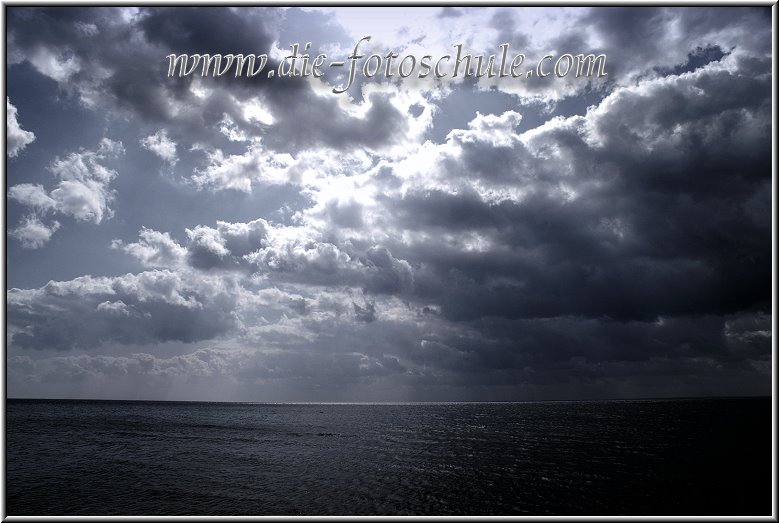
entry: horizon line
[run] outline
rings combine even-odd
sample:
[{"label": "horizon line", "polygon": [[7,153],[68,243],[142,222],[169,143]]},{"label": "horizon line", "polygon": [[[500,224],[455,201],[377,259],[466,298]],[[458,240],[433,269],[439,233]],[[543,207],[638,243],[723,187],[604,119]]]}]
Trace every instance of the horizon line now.
[{"label": "horizon line", "polygon": [[60,401],[111,402],[184,403],[247,404],[266,405],[426,405],[449,404],[520,404],[543,403],[571,403],[604,402],[655,401],[735,399],[773,399],[773,394],[766,395],[738,395],[706,396],[684,396],[617,398],[569,399],[519,400],[457,400],[435,401],[345,401],[261,401],[239,400],[187,400],[165,399],[141,399],[71,398],[4,397],[4,401]]}]

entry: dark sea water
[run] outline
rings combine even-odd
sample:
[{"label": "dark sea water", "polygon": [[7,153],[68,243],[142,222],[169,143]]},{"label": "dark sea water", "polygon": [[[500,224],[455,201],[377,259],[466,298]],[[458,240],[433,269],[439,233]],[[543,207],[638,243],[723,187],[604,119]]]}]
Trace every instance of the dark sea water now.
[{"label": "dark sea water", "polygon": [[765,399],[377,405],[325,405],[7,400],[7,515],[433,515],[724,514],[771,515],[771,400]]}]

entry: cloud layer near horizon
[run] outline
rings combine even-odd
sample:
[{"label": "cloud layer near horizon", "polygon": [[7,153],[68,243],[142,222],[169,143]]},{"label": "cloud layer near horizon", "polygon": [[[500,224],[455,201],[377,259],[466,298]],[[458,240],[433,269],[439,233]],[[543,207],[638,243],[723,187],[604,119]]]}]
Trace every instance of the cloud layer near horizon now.
[{"label": "cloud layer near horizon", "polygon": [[[529,81],[361,82],[347,94],[331,93],[339,79],[167,79],[163,57],[170,52],[269,52],[275,61],[289,44],[307,38],[333,55],[346,56],[360,36],[376,24],[370,11],[227,8],[67,8],[12,8],[8,9],[8,148],[9,262],[28,262],[8,274],[8,374],[10,395],[269,400],[413,400],[524,399],[769,393],[771,378],[771,9],[632,8],[469,10],[464,17],[434,8],[402,21],[393,42],[379,35],[374,43],[406,52],[443,54],[452,42],[491,54],[505,41],[529,54],[601,51],[608,56],[609,77],[600,81],[570,78]],[[79,132],[78,140],[46,129],[46,103],[36,108],[37,97],[62,99]],[[534,18],[550,21],[545,31],[530,32]]]}]

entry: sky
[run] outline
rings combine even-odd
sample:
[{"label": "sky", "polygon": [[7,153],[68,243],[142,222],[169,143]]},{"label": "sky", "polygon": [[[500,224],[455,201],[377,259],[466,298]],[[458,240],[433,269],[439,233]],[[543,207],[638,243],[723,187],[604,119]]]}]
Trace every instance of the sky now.
[{"label": "sky", "polygon": [[[6,362],[8,397],[247,401],[501,401],[771,394],[771,7],[300,8],[6,7],[7,152],[6,165]],[[167,77],[168,53],[266,53],[273,68],[297,41],[332,60],[345,60],[363,36],[360,53],[454,55],[457,43],[473,54],[499,54],[505,42],[531,65],[547,54],[605,54],[605,77],[441,78],[358,77],[346,92],[335,94],[346,78],[334,68],[319,78]]]}]

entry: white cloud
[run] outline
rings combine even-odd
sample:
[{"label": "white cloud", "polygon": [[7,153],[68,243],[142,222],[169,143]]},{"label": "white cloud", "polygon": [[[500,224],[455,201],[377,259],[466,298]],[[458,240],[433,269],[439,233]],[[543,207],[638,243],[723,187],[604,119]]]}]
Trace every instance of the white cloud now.
[{"label": "white cloud", "polygon": [[35,216],[27,216],[23,220],[17,227],[10,231],[10,235],[21,242],[22,247],[29,249],[36,249],[41,247],[49,241],[52,235],[60,226],[59,222],[54,221],[47,225],[42,222]]},{"label": "white cloud", "polygon": [[[113,216],[113,211],[109,206],[114,198],[114,192],[109,185],[118,173],[100,163],[125,153],[121,142],[103,138],[98,145],[97,151],[82,150],[71,153],[64,158],[57,158],[49,165],[49,169],[59,180],[55,188],[48,193],[42,185],[25,183],[15,185],[9,188],[8,197],[15,200],[39,213],[57,213],[72,217],[78,221],[89,221],[99,225],[104,218]],[[37,218],[32,221],[28,220],[16,229],[20,231],[16,237],[30,246],[41,247],[59,227],[44,227]],[[49,234],[43,234],[43,227],[47,230]],[[34,242],[28,238],[37,238]]]},{"label": "white cloud", "polygon": [[102,302],[97,305],[96,310],[99,311],[104,311],[121,316],[127,316],[131,315],[131,311],[123,301],[119,300],[114,302],[108,301]]},{"label": "white cloud", "polygon": [[482,142],[488,143],[493,147],[510,147],[514,145],[518,138],[516,133],[516,129],[522,121],[522,115],[514,111],[507,111],[500,115],[483,115],[477,112],[476,117],[468,123],[468,131],[460,130],[452,130],[451,136],[460,139],[463,143]]},{"label": "white cloud", "polygon": [[17,108],[11,104],[9,96],[7,98],[7,153],[9,157],[16,157],[24,148],[35,140],[35,136],[32,132],[22,129],[18,121],[18,117]]},{"label": "white cloud", "polygon": [[262,146],[260,140],[254,140],[248,147],[245,153],[225,155],[221,149],[217,149],[207,152],[208,163],[204,168],[196,170],[191,180],[200,188],[212,188],[216,190],[231,189],[251,193],[253,185],[278,185],[290,182],[289,169],[296,163],[292,156],[286,153],[273,153]]},{"label": "white cloud", "polygon": [[27,57],[30,62],[36,69],[40,73],[59,82],[67,82],[70,78],[81,70],[81,61],[76,55],[68,55],[63,52],[59,52],[55,50],[44,47],[39,47]]},{"label": "white cloud", "polygon": [[141,139],[141,145],[161,158],[171,166],[175,165],[178,161],[176,147],[176,143],[169,139],[166,129],[163,129],[154,134]]},{"label": "white cloud", "polygon": [[39,212],[43,212],[56,209],[57,203],[52,197],[47,194],[43,186],[38,184],[22,183],[10,187],[8,193],[8,197],[17,201],[22,204],[30,207]]},{"label": "white cloud", "polygon": [[126,244],[119,240],[112,241],[112,247],[123,251],[137,259],[146,267],[155,268],[172,268],[181,265],[186,255],[186,250],[174,241],[167,232],[163,233],[148,228],[144,228],[139,232],[140,242]]},{"label": "white cloud", "polygon": [[113,158],[125,152],[121,143],[103,137],[97,151],[82,151],[71,153],[63,159],[57,157],[48,168],[60,181],[55,189],[49,194],[56,202],[57,211],[75,218],[80,221],[91,221],[98,224],[106,217],[111,217],[113,213],[109,206],[114,197],[114,192],[108,185],[119,174],[114,170],[110,169],[98,162]]}]

